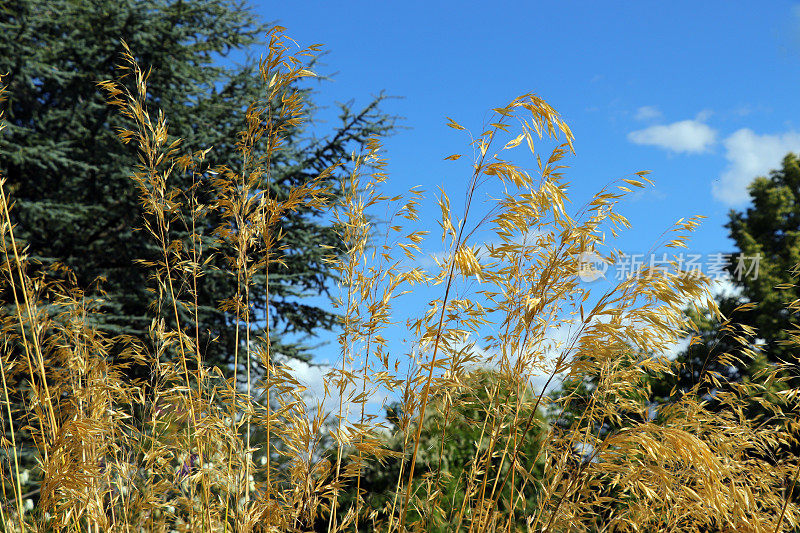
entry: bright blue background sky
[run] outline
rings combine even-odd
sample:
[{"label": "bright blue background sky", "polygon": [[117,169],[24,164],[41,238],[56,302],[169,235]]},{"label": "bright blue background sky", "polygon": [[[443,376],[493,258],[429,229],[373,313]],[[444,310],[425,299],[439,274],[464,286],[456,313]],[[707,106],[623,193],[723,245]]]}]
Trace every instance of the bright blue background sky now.
[{"label": "bright blue background sky", "polygon": [[457,199],[467,177],[464,169],[442,161],[442,157],[464,150],[465,138],[445,125],[447,115],[478,133],[490,110],[527,91],[539,94],[560,112],[575,133],[576,155],[570,159],[571,196],[577,205],[610,180],[648,169],[657,187],[622,209],[634,226],[623,242],[632,252],[646,251],[660,233],[678,218],[699,214],[709,217],[690,245],[699,253],[732,250],[724,225],[728,209],[746,206],[746,185],[754,176],[778,165],[785,151],[800,150],[800,108],[796,105],[800,76],[800,4],[793,2],[571,2],[415,2],[285,2],[253,1],[257,13],[266,20],[279,22],[301,46],[322,42],[328,52],[318,70],[334,79],[321,84],[314,102],[324,105],[354,99],[356,107],[383,90],[402,99],[386,102],[385,110],[405,117],[407,127],[385,141],[394,191],[422,183],[428,191],[441,184]]},{"label": "bright blue background sky", "polygon": [[[570,195],[576,208],[609,181],[648,169],[657,186],[620,207],[634,226],[617,244],[629,253],[646,252],[664,230],[681,217],[704,215],[708,217],[690,243],[690,251],[703,254],[734,250],[724,227],[729,209],[747,207],[746,185],[752,178],[780,165],[781,157],[791,150],[800,151],[800,109],[797,104],[800,75],[800,3],[784,1],[558,2],[377,2],[277,2],[252,0],[258,15],[287,27],[285,32],[302,46],[322,42],[328,52],[317,71],[333,75],[333,81],[322,83],[314,102],[323,105],[354,99],[357,108],[380,91],[403,98],[385,103],[384,110],[404,117],[406,129],[385,140],[393,193],[423,184],[431,199],[438,184],[450,192],[455,212],[460,210],[469,167],[442,161],[446,155],[466,152],[466,138],[446,126],[446,115],[479,134],[488,112],[527,92],[536,92],[560,112],[574,132],[576,155],[569,158]],[[433,252],[439,239],[431,239]]]}]

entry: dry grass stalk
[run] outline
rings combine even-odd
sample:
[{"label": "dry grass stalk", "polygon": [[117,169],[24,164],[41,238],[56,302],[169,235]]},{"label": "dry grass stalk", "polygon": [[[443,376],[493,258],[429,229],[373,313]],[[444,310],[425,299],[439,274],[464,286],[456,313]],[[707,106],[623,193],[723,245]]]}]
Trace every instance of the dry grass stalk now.
[{"label": "dry grass stalk", "polygon": [[[343,194],[335,203],[326,184],[335,168],[291,191],[283,202],[269,196],[270,159],[282,148],[284,129],[302,119],[302,101],[292,88],[298,78],[311,75],[301,60],[317,49],[295,52],[277,29],[260,67],[265,97],[251,105],[239,141],[240,162],[211,170],[202,164],[208,151],[182,155],[178,140],[170,140],[166,117],[147,110],[147,77],[127,51],[124,64],[127,81],[100,84],[132,126],[119,137],[138,146],[141,162],[131,177],[142,199],[143,225],[163,253],[150,265],[154,298],[150,342],[106,336],[92,327],[93,303],[82,289],[28,276],[26,255],[15,240],[9,214],[12,204],[1,186],[3,286],[16,304],[3,314],[1,367],[3,394],[2,522],[6,531],[513,531],[778,531],[798,528],[800,509],[790,495],[797,481],[798,462],[776,452],[795,443],[793,422],[780,406],[797,402],[797,390],[787,389],[767,404],[771,416],[756,420],[746,415],[747,403],[783,374],[771,367],[759,383],[734,384],[718,393],[721,409],[709,410],[698,388],[653,414],[647,400],[648,376],[676,371],[665,352],[691,328],[681,309],[688,303],[717,312],[705,279],[682,272],[642,272],[598,296],[580,281],[579,256],[592,252],[612,262],[619,252],[609,248],[605,237],[629,226],[615,208],[627,193],[646,184],[645,172],[608,185],[572,217],[568,211],[562,160],[572,148],[572,133],[553,108],[532,93],[496,110],[488,129],[471,140],[474,161],[461,217],[454,217],[447,193],[439,193],[443,253],[432,270],[425,267],[421,244],[428,232],[405,229],[418,223],[422,192],[413,188],[405,198],[384,196],[380,186],[388,179],[377,139],[353,160]],[[272,360],[269,338],[250,338],[249,326],[255,319],[249,293],[257,274],[280,262],[280,221],[302,203],[329,210],[341,234],[342,250],[331,250],[330,264],[342,280],[340,362],[326,376],[326,394],[314,410],[307,407],[302,388],[288,367]],[[225,222],[214,229],[213,238],[227,253],[237,292],[220,305],[243,327],[232,380],[204,363],[199,333],[185,326],[207,267],[210,213]],[[568,425],[541,426],[539,412],[565,412],[580,398],[578,389],[556,399],[530,391],[533,377],[595,383],[582,412]],[[398,325],[391,316],[395,299],[414,289],[440,293],[406,326],[412,338],[402,356],[387,339]],[[470,409],[476,440],[465,444],[472,458],[451,470],[444,450],[465,409]],[[397,468],[383,507],[371,506],[363,485],[366,470],[393,461]],[[37,455],[38,504],[26,509],[26,480],[19,463],[20,430]],[[180,172],[212,187],[214,202],[202,205],[194,190],[177,190],[169,178]],[[399,401],[396,433],[367,407],[379,395]],[[126,364],[149,364],[153,380],[146,392],[122,372]],[[533,175],[504,157],[522,144],[538,161]],[[679,221],[663,245],[681,247],[698,220]],[[473,213],[482,187],[498,197],[481,221]],[[563,139],[543,162],[534,145],[545,138]],[[381,207],[389,214],[382,240],[372,216]],[[189,231],[189,241],[172,239],[174,226]],[[481,231],[491,231],[490,244],[475,242]],[[756,334],[746,331],[739,335],[745,346]],[[570,332],[565,342],[553,340],[562,331]]]}]

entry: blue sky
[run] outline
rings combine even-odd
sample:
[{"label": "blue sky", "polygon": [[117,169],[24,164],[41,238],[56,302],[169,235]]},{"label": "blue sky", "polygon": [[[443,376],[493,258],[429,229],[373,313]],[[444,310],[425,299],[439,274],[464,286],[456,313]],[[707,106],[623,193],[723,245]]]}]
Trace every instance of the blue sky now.
[{"label": "blue sky", "polygon": [[301,47],[320,42],[328,52],[317,70],[333,79],[320,84],[314,101],[321,106],[354,99],[356,108],[381,91],[401,98],[388,101],[383,109],[403,117],[406,128],[385,140],[391,178],[389,191],[395,193],[423,184],[431,201],[437,184],[449,192],[456,209],[469,177],[469,166],[442,161],[449,154],[466,152],[467,138],[446,126],[446,115],[478,134],[488,117],[487,110],[504,105],[518,95],[534,91],[559,111],[574,132],[576,154],[567,160],[571,168],[566,172],[575,209],[611,180],[649,169],[656,186],[620,206],[633,225],[615,244],[628,253],[646,252],[677,219],[694,215],[708,216],[689,244],[690,252],[704,254],[734,251],[724,226],[729,210],[747,207],[746,184],[777,166],[787,151],[800,151],[800,107],[796,104],[800,77],[800,3],[776,0],[762,3],[730,1],[614,2],[415,2],[277,2],[253,0],[256,12],[265,20],[278,22]]},{"label": "blue sky", "polygon": [[700,214],[709,217],[693,238],[691,248],[701,253],[732,250],[724,225],[729,209],[747,206],[746,184],[754,177],[778,166],[785,151],[800,150],[800,107],[796,106],[800,75],[800,4],[792,2],[569,2],[433,2],[254,2],[255,10],[263,19],[279,22],[300,45],[322,43],[328,52],[318,70],[333,77],[320,85],[314,102],[324,105],[353,99],[358,107],[380,91],[402,98],[386,102],[385,109],[403,117],[408,128],[385,140],[393,192],[423,184],[428,191],[440,184],[457,198],[467,179],[466,169],[441,160],[449,154],[464,151],[465,138],[446,126],[446,115],[478,133],[488,116],[487,111],[529,91],[539,94],[560,112],[575,133],[576,155],[568,159],[571,196],[578,205],[610,180],[648,169],[657,186],[621,208],[634,225],[622,242],[634,252],[647,250],[663,230],[680,217]]}]

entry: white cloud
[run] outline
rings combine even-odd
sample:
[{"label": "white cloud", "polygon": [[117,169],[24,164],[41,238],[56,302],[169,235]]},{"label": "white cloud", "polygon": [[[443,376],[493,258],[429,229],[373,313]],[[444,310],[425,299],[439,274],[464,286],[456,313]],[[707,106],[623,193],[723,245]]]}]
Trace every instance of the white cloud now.
[{"label": "white cloud", "polygon": [[634,131],[628,134],[628,140],[635,144],[656,146],[673,152],[700,153],[705,151],[715,143],[717,132],[701,121],[697,120],[685,120],[666,125],[656,125],[640,130]]},{"label": "white cloud", "polygon": [[633,119],[640,121],[646,121],[661,118],[662,114],[658,108],[654,106],[642,106],[637,109]]},{"label": "white cloud", "polygon": [[710,109],[702,109],[696,116],[694,120],[700,122],[704,123],[708,121],[709,118],[713,115],[713,111]]},{"label": "white cloud", "polygon": [[744,127],[730,135],[723,143],[726,150],[725,156],[728,161],[728,165],[719,178],[712,186],[713,197],[729,205],[739,205],[748,201],[749,197],[747,187],[754,178],[767,175],[771,169],[778,168],[784,156],[791,151],[800,152],[800,133],[791,131],[775,135],[759,135]]},{"label": "white cloud", "polygon": [[[529,384],[532,394],[547,394],[559,388],[564,378],[563,374],[557,374],[551,378],[557,361],[563,350],[567,350],[576,330],[574,325],[561,322],[547,327],[538,347],[541,352],[541,359],[537,359],[535,363],[531,361],[520,376]],[[473,349],[479,356],[478,361],[466,367],[471,370],[480,369],[496,370],[500,367],[502,356],[498,350],[489,350],[475,343]],[[519,362],[516,353],[508,363],[513,366]],[[462,347],[473,341],[472,337],[468,337],[467,341],[456,348]]]},{"label": "white cloud", "polygon": [[[326,360],[321,364],[311,364],[293,359],[289,359],[284,362],[289,366],[291,373],[298,382],[307,389],[304,394],[307,408],[312,409],[316,408],[319,402],[324,400],[323,411],[328,412],[337,412],[340,399],[339,391],[327,375],[331,370],[331,366]],[[353,382],[345,391],[344,401],[345,417],[352,421],[357,421],[360,414],[360,405],[353,404],[346,399],[361,392],[364,383],[357,371]],[[382,414],[382,409],[388,397],[386,392],[371,385],[367,385],[367,391],[369,398],[366,404],[368,414]],[[328,385],[329,396],[325,397],[325,383],[327,379]]]},{"label": "white cloud", "polygon": [[740,287],[734,284],[730,278],[720,278],[712,282],[711,289],[711,293],[716,300],[723,298],[734,297],[734,296],[739,297],[742,295],[742,291]]}]

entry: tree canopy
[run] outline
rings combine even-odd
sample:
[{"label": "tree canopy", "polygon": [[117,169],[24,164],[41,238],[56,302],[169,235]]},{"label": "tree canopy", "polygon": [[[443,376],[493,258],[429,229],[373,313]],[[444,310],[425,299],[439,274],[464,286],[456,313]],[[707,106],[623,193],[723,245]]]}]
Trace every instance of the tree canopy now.
[{"label": "tree canopy", "polygon": [[[16,233],[41,271],[62,263],[74,271],[79,287],[97,287],[93,295],[101,297],[100,329],[110,333],[132,335],[146,341],[153,316],[148,311],[155,290],[142,261],[153,261],[160,249],[141,228],[142,207],[130,174],[138,158],[135,147],[124,146],[116,132],[127,125],[109,104],[96,84],[120,76],[119,66],[125,42],[138,63],[151,70],[148,80],[148,105],[161,110],[168,119],[170,138],[184,138],[182,148],[186,153],[211,148],[204,161],[207,169],[223,164],[237,169],[237,133],[245,127],[246,106],[260,97],[261,84],[254,59],[238,66],[230,59],[232,52],[244,53],[256,50],[267,28],[243,1],[227,0],[9,0],[0,6],[0,70],[8,87],[7,128],[0,137],[0,171],[16,204],[13,213]],[[265,272],[254,286],[251,313],[263,327],[271,322],[274,353],[308,359],[301,340],[319,328],[331,328],[335,316],[303,299],[324,292],[331,276],[323,261],[323,245],[336,246],[335,233],[317,210],[309,205],[281,222],[286,248],[280,253],[284,267],[273,266],[269,275],[270,306],[266,305]],[[288,127],[284,147],[269,159],[266,186],[277,200],[288,188],[318,176],[325,169],[347,158],[373,134],[388,133],[394,120],[379,110],[380,96],[356,113],[343,105],[340,124],[319,137],[300,125]],[[187,313],[180,318],[188,329],[199,325],[207,360],[229,364],[233,359],[236,329],[229,313],[219,309],[219,304],[234,293],[235,280],[224,274],[225,264],[217,258],[209,264],[197,287],[185,289],[196,299],[197,316]],[[176,188],[193,192],[200,203],[213,201],[214,191],[209,178],[193,183],[175,183]],[[207,228],[198,228],[211,255],[216,245],[211,230],[220,221],[210,220]],[[190,234],[190,229],[175,226],[172,240]],[[265,146],[255,146],[255,154],[264,153]],[[337,173],[330,176],[334,194]],[[310,89],[302,89],[308,102]]]},{"label": "tree canopy", "polygon": [[[415,471],[413,493],[433,493],[438,497],[427,501],[415,500],[412,521],[423,524],[426,531],[452,531],[465,504],[465,498],[492,497],[497,503],[497,508],[504,517],[523,516],[535,507],[544,467],[544,458],[540,452],[545,433],[544,418],[534,407],[539,404],[531,390],[518,391],[500,371],[488,370],[473,370],[461,391],[448,395],[434,394],[434,399],[428,407],[421,432]],[[363,462],[362,469],[353,468],[340,499],[339,511],[344,513],[353,506],[360,504],[377,523],[386,518],[390,508],[400,500],[395,500],[397,479],[408,475],[410,449],[414,438],[415,426],[408,413],[404,413],[398,402],[387,407],[387,420],[390,425],[389,434],[375,437],[384,444],[386,456],[379,460],[354,453],[347,458],[351,467]],[[498,435],[487,429],[496,425],[508,428],[508,432]],[[509,509],[508,501],[515,501],[515,509]],[[525,405],[518,413],[514,410],[519,404]],[[469,495],[463,492],[463,487],[468,487]],[[496,484],[495,478],[504,482]]]},{"label": "tree canopy", "polygon": [[[765,342],[763,349],[766,356],[772,362],[785,361],[797,364],[797,355],[786,346],[790,330],[795,321],[786,305],[800,297],[800,288],[791,286],[794,282],[793,273],[800,262],[800,160],[796,154],[790,153],[784,158],[780,169],[774,170],[767,176],[756,177],[749,187],[751,205],[745,211],[731,211],[727,228],[739,251],[733,255],[729,268],[733,283],[741,289],[742,300],[754,304],[752,310],[741,315],[742,320],[756,329],[757,336]],[[759,270],[753,269],[756,257]]]},{"label": "tree canopy", "polygon": [[[737,290],[734,294],[724,293],[717,298],[717,305],[727,321],[723,322],[709,313],[691,315],[697,329],[697,341],[678,356],[683,365],[681,373],[662,382],[656,382],[655,396],[667,397],[674,387],[685,391],[699,383],[708,393],[723,383],[757,379],[758,372],[767,364],[782,364],[790,373],[797,375],[798,354],[789,341],[797,322],[789,305],[800,297],[800,289],[796,285],[796,268],[800,261],[800,160],[795,153],[784,156],[781,167],[766,176],[755,177],[749,188],[751,205],[741,211],[731,210],[726,227],[738,250],[729,254],[727,269],[731,283]],[[708,381],[710,375],[715,381]]]}]

